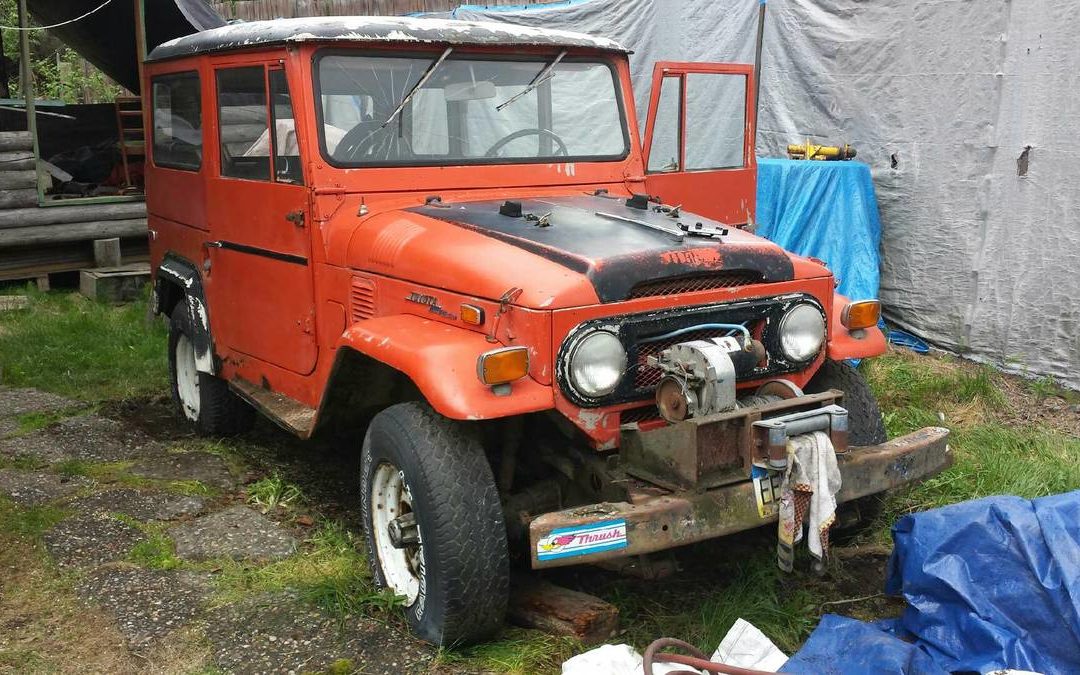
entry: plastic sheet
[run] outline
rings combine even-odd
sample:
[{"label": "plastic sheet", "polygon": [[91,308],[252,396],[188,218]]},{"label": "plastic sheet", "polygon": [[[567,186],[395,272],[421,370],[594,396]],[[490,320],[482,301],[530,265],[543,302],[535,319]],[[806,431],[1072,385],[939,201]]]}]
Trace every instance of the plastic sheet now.
[{"label": "plastic sheet", "polygon": [[879,290],[879,251],[881,227],[870,169],[867,165],[854,161],[835,162],[776,159],[758,159],[757,233],[797,254],[822,259],[839,279],[838,292],[854,300],[877,299]]},{"label": "plastic sheet", "polygon": [[901,518],[893,528],[895,547],[885,591],[902,594],[909,604],[900,621],[873,625],[833,615],[825,617],[800,651],[782,669],[782,673],[908,673],[987,672],[1010,668],[1050,674],[1080,673],[1080,491],[1076,492],[1033,500],[1004,496],[967,502]]}]

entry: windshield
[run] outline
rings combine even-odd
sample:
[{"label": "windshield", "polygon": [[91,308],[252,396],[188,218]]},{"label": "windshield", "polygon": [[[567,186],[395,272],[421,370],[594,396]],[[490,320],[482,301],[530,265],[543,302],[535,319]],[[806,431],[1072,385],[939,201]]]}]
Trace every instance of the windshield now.
[{"label": "windshield", "polygon": [[[613,69],[605,62],[572,60],[554,55],[527,60],[451,55],[446,57],[415,92],[409,93],[440,57],[436,55],[399,57],[326,54],[318,59],[321,142],[325,155],[337,166],[423,165],[557,161],[588,161],[622,159],[628,151],[626,130]],[[404,100],[405,104],[397,115],[393,114]]]}]

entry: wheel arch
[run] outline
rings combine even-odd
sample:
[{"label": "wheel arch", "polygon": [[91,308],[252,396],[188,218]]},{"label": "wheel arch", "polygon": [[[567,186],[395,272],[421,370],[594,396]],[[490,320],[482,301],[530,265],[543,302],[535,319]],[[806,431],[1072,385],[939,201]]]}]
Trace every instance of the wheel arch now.
[{"label": "wheel arch", "polygon": [[154,313],[169,316],[177,304],[184,302],[191,320],[193,344],[197,371],[211,375],[216,375],[217,366],[210,324],[209,313],[202,282],[198,269],[193,263],[169,251],[157,268],[153,286],[152,309]]},{"label": "wheel arch", "polygon": [[481,420],[502,418],[555,408],[552,388],[527,377],[512,383],[509,395],[497,395],[479,380],[476,371],[477,360],[481,354],[499,346],[487,342],[484,335],[412,315],[395,315],[356,322],[344,332],[337,343],[337,354],[328,380],[320,415],[330,423],[337,417],[356,414],[357,410],[375,411],[392,404],[412,400],[423,400],[445,418],[459,420]]}]

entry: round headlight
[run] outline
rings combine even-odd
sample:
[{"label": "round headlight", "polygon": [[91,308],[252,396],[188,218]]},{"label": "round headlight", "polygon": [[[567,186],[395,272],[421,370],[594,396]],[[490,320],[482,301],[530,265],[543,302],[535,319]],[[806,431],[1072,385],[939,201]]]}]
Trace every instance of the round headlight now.
[{"label": "round headlight", "polygon": [[825,323],[820,310],[810,304],[800,304],[787,311],[780,323],[780,339],[782,351],[787,358],[796,362],[801,362],[809,360],[817,354],[821,348],[825,337]]},{"label": "round headlight", "polygon": [[582,395],[593,398],[609,394],[615,390],[626,369],[627,355],[618,337],[608,331],[598,330],[583,338],[576,344],[570,356],[569,367],[569,378],[575,390]]}]

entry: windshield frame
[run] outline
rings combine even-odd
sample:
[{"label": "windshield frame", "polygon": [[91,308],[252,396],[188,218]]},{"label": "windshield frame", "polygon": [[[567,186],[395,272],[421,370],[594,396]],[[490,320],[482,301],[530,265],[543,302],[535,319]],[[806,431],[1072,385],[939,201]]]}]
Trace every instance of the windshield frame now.
[{"label": "windshield frame", "polygon": [[[611,155],[549,156],[532,158],[480,157],[437,160],[390,160],[368,163],[340,162],[327,150],[324,129],[320,71],[321,59],[330,56],[351,56],[399,58],[437,59],[440,53],[437,47],[433,49],[414,49],[404,50],[390,49],[370,50],[359,48],[328,47],[316,50],[312,59],[312,102],[314,106],[315,134],[323,161],[335,168],[353,170],[412,167],[440,167],[585,163],[611,163],[625,161],[633,150],[628,125],[625,95],[619,72],[613,59],[603,55],[566,55],[560,63],[583,63],[600,65],[608,69],[611,74],[620,121],[623,144],[623,152]],[[455,49],[447,60],[493,60],[527,62],[535,62],[544,66],[557,56],[559,50],[524,54],[501,51]]]}]

